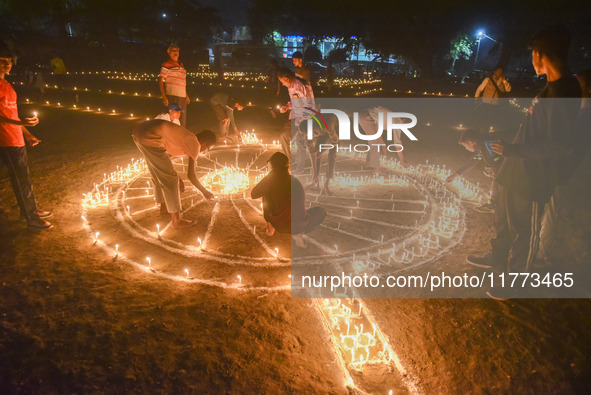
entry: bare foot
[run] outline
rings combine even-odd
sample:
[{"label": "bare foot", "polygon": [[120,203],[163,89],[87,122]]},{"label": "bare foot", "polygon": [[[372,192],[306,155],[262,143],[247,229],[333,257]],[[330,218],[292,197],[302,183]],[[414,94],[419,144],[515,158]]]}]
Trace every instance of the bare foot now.
[{"label": "bare foot", "polygon": [[193,220],[186,220],[182,219],[177,222],[172,224],[172,228],[176,229],[180,229],[189,227],[195,224]]},{"label": "bare foot", "polygon": [[321,192],[321,194],[324,194],[328,196],[333,196],[334,194],[330,188],[329,187],[328,183],[326,183],[323,188]]},{"label": "bare foot", "polygon": [[299,235],[292,235],[292,237],[295,242],[296,246],[300,248],[305,249],[308,247],[303,239],[303,235],[301,234],[297,234]]},{"label": "bare foot", "polygon": [[275,228],[273,227],[271,223],[268,222],[267,225],[266,234],[269,236],[273,236],[275,232]]},{"label": "bare foot", "polygon": [[305,190],[309,190],[318,191],[319,189],[319,184],[318,180],[313,180],[312,183],[309,184],[305,186]]}]

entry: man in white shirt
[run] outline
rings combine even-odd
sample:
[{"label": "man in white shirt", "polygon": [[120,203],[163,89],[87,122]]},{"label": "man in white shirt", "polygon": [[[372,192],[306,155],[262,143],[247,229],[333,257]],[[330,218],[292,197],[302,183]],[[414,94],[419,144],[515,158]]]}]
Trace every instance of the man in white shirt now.
[{"label": "man in white shirt", "polygon": [[176,103],[171,103],[168,108],[168,112],[158,114],[155,118],[156,119],[165,120],[173,123],[177,125],[181,126],[180,120],[181,114],[183,111],[180,106]]},{"label": "man in white shirt", "polygon": [[499,98],[505,96],[503,95],[511,91],[511,86],[504,75],[502,66],[497,66],[491,77],[486,77],[477,89],[475,95],[476,99],[482,95],[482,103],[486,104],[497,105],[499,104]]}]

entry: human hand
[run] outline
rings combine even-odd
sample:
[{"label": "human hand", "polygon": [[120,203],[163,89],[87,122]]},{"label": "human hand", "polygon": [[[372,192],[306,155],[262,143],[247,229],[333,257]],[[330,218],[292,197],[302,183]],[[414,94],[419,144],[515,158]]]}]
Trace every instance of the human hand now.
[{"label": "human hand", "polygon": [[502,140],[498,140],[491,143],[491,150],[497,154],[502,156],[504,151],[505,145],[505,144]]},{"label": "human hand", "polygon": [[201,192],[203,195],[207,200],[212,200],[210,199],[214,198],[214,194],[209,191],[205,189],[204,188]]},{"label": "human hand", "polygon": [[36,117],[30,117],[26,118],[23,118],[25,119],[21,121],[21,126],[30,127],[37,125],[39,123],[39,119]]},{"label": "human hand", "polygon": [[186,104],[189,104],[190,102],[190,98],[187,94],[186,99]]},{"label": "human hand", "polygon": [[42,141],[29,133],[29,134],[24,135],[26,140],[31,146],[35,146],[39,144]]},{"label": "human hand", "polygon": [[162,99],[163,104],[168,107],[169,105],[169,101],[167,97],[165,96],[163,96]]},{"label": "human hand", "polygon": [[288,111],[288,107],[284,105],[285,106],[281,106],[279,110],[280,110],[280,113],[286,113],[284,112]]}]

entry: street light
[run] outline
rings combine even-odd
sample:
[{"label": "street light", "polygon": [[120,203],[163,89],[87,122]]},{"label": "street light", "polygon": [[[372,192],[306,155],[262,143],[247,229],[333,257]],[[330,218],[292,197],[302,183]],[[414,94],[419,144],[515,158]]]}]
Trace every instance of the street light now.
[{"label": "street light", "polygon": [[[485,34],[483,30],[479,30],[477,33],[477,38],[478,36],[477,43],[477,50],[475,59],[474,68],[475,70],[477,67],[477,62],[479,51],[480,43],[483,37],[486,38],[487,38],[496,43],[498,43],[498,41]],[[499,44],[502,45],[502,43]]]}]

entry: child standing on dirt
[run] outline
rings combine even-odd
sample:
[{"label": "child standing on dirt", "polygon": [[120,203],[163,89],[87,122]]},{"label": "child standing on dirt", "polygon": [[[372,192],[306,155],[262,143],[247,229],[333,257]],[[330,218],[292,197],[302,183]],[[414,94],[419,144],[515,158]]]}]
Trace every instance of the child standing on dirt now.
[{"label": "child standing on dirt", "polygon": [[47,229],[53,226],[43,218],[49,218],[53,213],[38,209],[36,200],[29,177],[28,161],[25,141],[34,146],[41,142],[25,128],[37,125],[39,121],[36,116],[19,120],[17,105],[17,95],[10,83],[4,78],[11,71],[15,55],[8,47],[2,46],[0,50],[0,159],[8,169],[9,175],[14,193],[20,208],[21,217],[26,220],[30,229]]}]

